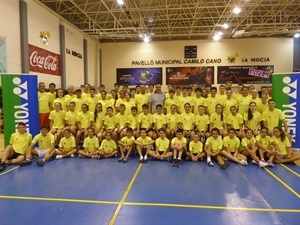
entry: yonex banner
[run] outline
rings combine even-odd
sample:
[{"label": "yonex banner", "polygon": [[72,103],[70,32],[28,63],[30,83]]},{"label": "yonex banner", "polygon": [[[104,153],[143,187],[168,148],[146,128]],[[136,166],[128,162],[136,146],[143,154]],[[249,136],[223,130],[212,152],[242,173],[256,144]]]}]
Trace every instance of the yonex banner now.
[{"label": "yonex banner", "polygon": [[295,148],[300,149],[300,106],[296,99],[300,99],[300,73],[286,73],[282,74],[272,74],[272,96],[276,101],[276,108],[281,109],[285,116],[287,123],[288,128],[288,132],[292,137],[292,147]]},{"label": "yonex banner", "polygon": [[27,126],[27,132],[31,133],[33,136],[39,133],[38,97],[37,92],[37,76],[33,75],[1,74],[2,82],[3,111],[4,119],[4,130],[5,146],[9,144],[10,135],[16,131],[17,125],[20,122],[24,122]]}]

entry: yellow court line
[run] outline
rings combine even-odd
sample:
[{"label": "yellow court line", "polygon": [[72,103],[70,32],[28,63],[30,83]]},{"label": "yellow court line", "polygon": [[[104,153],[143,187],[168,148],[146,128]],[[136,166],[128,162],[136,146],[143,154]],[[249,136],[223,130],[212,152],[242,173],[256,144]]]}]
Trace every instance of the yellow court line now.
[{"label": "yellow court line", "polygon": [[290,191],[294,194],[299,198],[300,198],[300,194],[299,194],[293,189],[278,177],[269,170],[268,169],[264,167],[265,170],[278,181]]},{"label": "yellow court line", "polygon": [[252,208],[240,207],[220,206],[199,205],[179,204],[156,203],[148,203],[130,202],[126,202],[122,205],[139,206],[144,206],[163,207],[170,207],[187,208],[206,209],[225,210],[230,210],[249,211],[269,212],[287,212],[300,213],[300,209],[283,209],[263,208]]},{"label": "yellow court line", "polygon": [[126,190],[123,195],[120,202],[111,219],[109,223],[109,225],[113,225],[114,224],[117,217],[127,197],[132,187],[133,183],[134,183],[139,172],[142,166],[142,164],[139,164],[139,165],[136,170],[131,180],[126,189]]},{"label": "yellow court line", "polygon": [[293,170],[286,166],[282,164],[280,164],[280,165],[295,175],[299,177],[300,177],[300,174],[299,174]]},{"label": "yellow court line", "polygon": [[[123,202],[123,205],[134,206],[140,206],[161,207],[165,207],[188,208],[203,209],[222,210],[226,210],[247,211],[270,212],[296,213],[300,213],[300,209],[283,209],[261,208],[252,208],[240,207],[218,206],[201,205],[179,204],[157,203],[152,203],[132,202]],[[82,203],[101,204],[112,205],[120,205],[120,202],[107,201],[93,200],[77,199],[55,198],[34,197],[20,196],[4,196],[0,195],[0,199],[13,199],[18,200],[41,201],[50,201],[59,202]]]},{"label": "yellow court line", "polygon": [[0,176],[1,176],[14,170],[20,167],[21,166],[17,166],[15,167],[10,169],[0,174]]},{"label": "yellow court line", "polygon": [[0,199],[10,199],[25,200],[42,201],[48,201],[65,202],[80,203],[84,203],[101,204],[107,204],[116,205],[120,203],[118,202],[109,201],[91,200],[75,199],[57,198],[53,198],[35,197],[17,196],[4,196],[0,195]]}]

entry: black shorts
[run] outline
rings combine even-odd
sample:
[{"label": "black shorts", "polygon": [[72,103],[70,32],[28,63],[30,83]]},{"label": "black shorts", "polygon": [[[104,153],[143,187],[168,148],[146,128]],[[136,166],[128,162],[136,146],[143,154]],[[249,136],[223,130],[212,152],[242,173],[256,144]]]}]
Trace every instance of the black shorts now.
[{"label": "black shorts", "polygon": [[13,155],[10,157],[8,157],[9,160],[14,159],[15,159],[19,156],[23,155],[24,154],[18,153],[14,151]]},{"label": "black shorts", "polygon": [[161,155],[166,151],[158,151],[159,155]]}]

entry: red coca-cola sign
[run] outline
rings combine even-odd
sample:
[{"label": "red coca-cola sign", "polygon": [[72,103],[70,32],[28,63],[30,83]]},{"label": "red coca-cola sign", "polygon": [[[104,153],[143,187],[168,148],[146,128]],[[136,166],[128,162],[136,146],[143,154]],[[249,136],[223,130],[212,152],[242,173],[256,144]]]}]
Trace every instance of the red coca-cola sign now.
[{"label": "red coca-cola sign", "polygon": [[61,75],[60,66],[60,55],[46,50],[29,44],[29,70],[32,71],[51,75],[55,75],[59,76]]}]

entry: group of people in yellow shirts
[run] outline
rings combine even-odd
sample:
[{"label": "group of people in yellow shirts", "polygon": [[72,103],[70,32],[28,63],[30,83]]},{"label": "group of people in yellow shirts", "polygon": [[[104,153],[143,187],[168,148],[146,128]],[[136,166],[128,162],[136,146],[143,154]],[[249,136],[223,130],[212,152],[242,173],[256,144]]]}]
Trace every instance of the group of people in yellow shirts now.
[{"label": "group of people in yellow shirts", "polygon": [[[49,92],[46,92],[45,85],[42,81],[39,85],[39,111],[40,133],[33,138],[26,131],[26,124],[20,123],[17,132],[11,135],[10,143],[0,155],[0,170],[4,170],[6,164],[29,163],[33,156],[41,158],[37,162],[37,166],[44,166],[46,162],[53,158],[58,159],[69,157],[89,158],[100,159],[119,156],[118,162],[127,163],[132,152],[136,152],[139,156],[139,162],[147,162],[149,157],[153,159],[170,161],[172,166],[180,167],[182,158],[188,159],[195,162],[206,159],[209,166],[214,166],[213,158],[223,170],[230,165],[229,161],[248,166],[248,159],[261,167],[268,166],[274,166],[274,162],[279,163],[292,163],[300,157],[292,153],[291,136],[285,132],[287,125],[284,115],[281,110],[275,108],[275,102],[271,97],[271,91],[263,87],[260,98],[257,90],[252,86],[239,85],[239,93],[234,93],[231,88],[232,83],[228,82],[224,85],[220,85],[219,94],[216,87],[206,86],[202,89],[195,84],[190,87],[175,87],[169,86],[166,95],[160,91],[161,85],[149,85],[149,90],[143,85],[129,89],[126,84],[121,91],[117,83],[111,93],[106,93],[104,84],[99,87],[99,93],[88,85],[84,86],[83,90],[69,86],[67,95],[62,89],[55,90],[55,84],[49,84]],[[278,126],[280,121],[284,125],[284,130]],[[154,93],[159,95],[154,98],[150,96]]]}]

